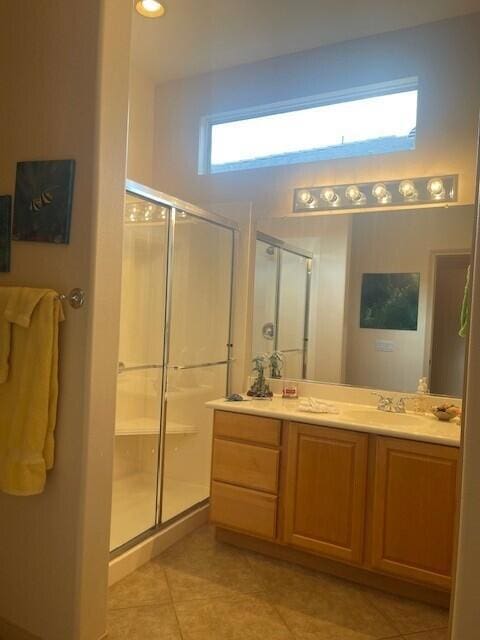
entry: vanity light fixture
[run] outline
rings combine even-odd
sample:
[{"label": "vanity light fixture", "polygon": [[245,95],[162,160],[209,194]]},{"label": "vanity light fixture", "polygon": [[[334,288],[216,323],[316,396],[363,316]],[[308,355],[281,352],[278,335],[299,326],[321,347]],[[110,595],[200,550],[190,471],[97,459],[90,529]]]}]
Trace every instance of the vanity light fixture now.
[{"label": "vanity light fixture", "polygon": [[293,209],[295,213],[361,208],[365,209],[402,206],[415,206],[441,204],[447,205],[458,200],[458,175],[442,175],[436,176],[408,178],[399,180],[388,180],[365,183],[308,187],[302,187],[294,190],[294,200]]},{"label": "vanity light fixture", "polygon": [[135,8],[138,13],[144,17],[151,18],[159,18],[165,14],[165,9],[164,5],[157,0],[136,0],[135,4]]}]

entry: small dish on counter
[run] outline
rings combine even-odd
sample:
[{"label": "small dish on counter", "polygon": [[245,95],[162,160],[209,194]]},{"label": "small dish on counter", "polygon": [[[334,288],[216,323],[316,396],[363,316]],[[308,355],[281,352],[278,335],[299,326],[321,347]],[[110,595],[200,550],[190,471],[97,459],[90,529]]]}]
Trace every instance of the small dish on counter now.
[{"label": "small dish on counter", "polygon": [[461,410],[457,405],[445,403],[443,404],[432,408],[432,413],[436,416],[438,420],[448,422],[452,421],[453,419],[461,417]]}]

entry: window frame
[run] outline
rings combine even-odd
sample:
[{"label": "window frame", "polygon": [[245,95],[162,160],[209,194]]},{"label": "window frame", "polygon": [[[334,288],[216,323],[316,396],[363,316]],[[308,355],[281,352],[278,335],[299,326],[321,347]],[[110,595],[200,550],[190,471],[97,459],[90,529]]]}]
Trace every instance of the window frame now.
[{"label": "window frame", "polygon": [[[198,169],[198,175],[215,175],[250,169],[269,168],[314,161],[301,159],[268,165],[262,163],[260,158],[258,166],[254,166],[212,170],[211,156],[212,148],[212,128],[216,125],[302,110],[368,98],[412,91],[417,91],[417,124],[418,122],[418,108],[420,93],[418,76],[413,76],[390,81],[360,86],[343,90],[330,92],[262,105],[259,105],[203,116],[200,122]],[[304,152],[295,152],[299,155]],[[289,154],[285,154],[287,159]],[[294,155],[293,151],[290,155]]]}]

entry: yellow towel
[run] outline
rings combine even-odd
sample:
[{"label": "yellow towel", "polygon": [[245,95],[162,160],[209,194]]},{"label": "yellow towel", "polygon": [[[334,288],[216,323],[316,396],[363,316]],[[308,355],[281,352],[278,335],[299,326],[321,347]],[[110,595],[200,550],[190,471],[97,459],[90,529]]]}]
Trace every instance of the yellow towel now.
[{"label": "yellow towel", "polygon": [[44,490],[47,470],[52,468],[54,459],[54,433],[58,394],[58,339],[59,323],[63,318],[63,312],[56,292],[48,290],[11,288],[7,316],[11,321],[11,339],[10,370],[7,382],[0,386],[0,490],[10,494],[23,496],[39,494]]},{"label": "yellow towel", "polygon": [[5,383],[8,377],[9,369],[9,362],[11,338],[11,326],[9,321],[5,317],[5,312],[9,299],[10,288],[0,288],[0,384]]}]

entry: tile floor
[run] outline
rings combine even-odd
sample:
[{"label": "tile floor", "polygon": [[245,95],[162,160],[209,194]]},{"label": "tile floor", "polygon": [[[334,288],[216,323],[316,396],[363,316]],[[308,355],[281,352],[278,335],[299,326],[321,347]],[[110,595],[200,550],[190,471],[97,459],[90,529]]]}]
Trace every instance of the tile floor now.
[{"label": "tile floor", "polygon": [[213,527],[203,527],[172,547],[160,556],[111,588],[109,602],[109,640],[382,640],[447,640],[448,615],[446,611],[361,587],[351,583],[215,542]]}]

